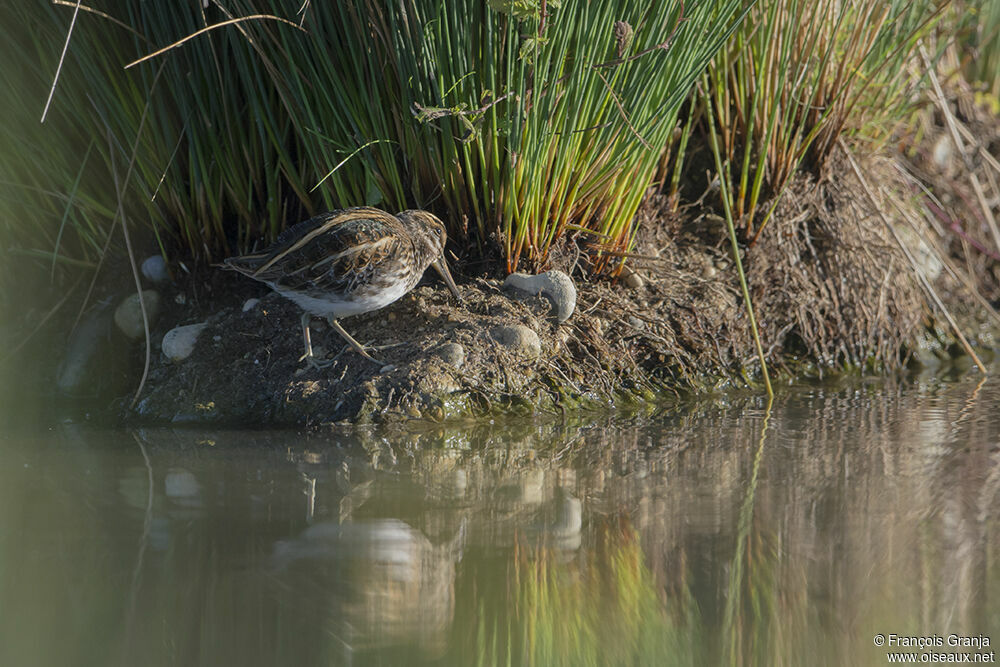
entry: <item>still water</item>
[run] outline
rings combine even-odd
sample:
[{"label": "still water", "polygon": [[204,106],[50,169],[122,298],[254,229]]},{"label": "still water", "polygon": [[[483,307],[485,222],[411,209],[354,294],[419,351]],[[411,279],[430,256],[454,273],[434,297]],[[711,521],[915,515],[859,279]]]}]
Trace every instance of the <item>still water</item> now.
[{"label": "still water", "polygon": [[[1000,639],[1000,368],[986,381],[973,372],[950,377],[842,381],[783,389],[770,409],[757,396],[721,396],[652,413],[595,417],[322,433],[101,429],[79,423],[2,433],[0,442],[0,666],[136,665],[713,665],[887,665],[889,651],[988,658]],[[929,648],[899,646],[919,637]]]}]

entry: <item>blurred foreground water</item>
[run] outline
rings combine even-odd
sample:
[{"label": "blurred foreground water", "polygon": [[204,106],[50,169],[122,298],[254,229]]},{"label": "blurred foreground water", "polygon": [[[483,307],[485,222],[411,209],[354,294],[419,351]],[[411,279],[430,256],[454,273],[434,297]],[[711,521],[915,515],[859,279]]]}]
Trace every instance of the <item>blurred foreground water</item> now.
[{"label": "blurred foreground water", "polygon": [[[847,381],[782,389],[769,412],[759,396],[714,397],[651,414],[541,419],[325,433],[102,429],[83,424],[3,431],[0,438],[0,665],[520,665],[887,664],[887,651],[921,650],[875,645],[878,636],[942,637],[940,652],[990,653],[1000,637],[1000,368],[991,376]],[[949,648],[950,635],[979,638],[980,647]]]}]

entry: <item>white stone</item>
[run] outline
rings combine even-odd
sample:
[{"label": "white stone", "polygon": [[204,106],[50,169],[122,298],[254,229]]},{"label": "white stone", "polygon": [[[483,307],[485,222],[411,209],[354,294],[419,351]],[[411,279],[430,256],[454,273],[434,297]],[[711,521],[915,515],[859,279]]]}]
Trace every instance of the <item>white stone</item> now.
[{"label": "white stone", "polygon": [[141,272],[145,278],[154,283],[162,283],[169,280],[169,274],[166,263],[163,257],[159,255],[153,255],[144,260],[141,266]]},{"label": "white stone", "polygon": [[248,298],[244,303],[242,307],[242,312],[247,312],[256,307],[259,303],[261,299],[255,298]]},{"label": "white stone", "polygon": [[462,345],[455,343],[447,343],[434,350],[434,354],[448,364],[456,368],[460,368],[464,365],[465,359],[465,351]]},{"label": "white stone", "polygon": [[164,355],[173,362],[178,362],[187,358],[192,354],[198,337],[208,324],[203,322],[200,323],[176,327],[165,334],[161,344],[161,348]]},{"label": "white stone", "polygon": [[[114,314],[114,320],[119,329],[128,337],[134,340],[144,337],[143,317],[138,294],[134,293],[124,299],[117,308]],[[142,294],[150,327],[158,316],[160,307],[160,296],[155,290],[144,290]]]},{"label": "white stone", "polygon": [[561,271],[552,270],[538,275],[531,275],[520,273],[511,274],[504,280],[504,288],[511,289],[532,295],[540,295],[549,300],[552,305],[555,316],[560,323],[565,321],[574,313],[577,297],[577,293],[573,282],[569,275]]},{"label": "white stone", "polygon": [[541,353],[541,345],[539,337],[535,331],[523,325],[495,327],[491,332],[492,338],[500,344],[514,352],[530,358],[537,358]]},{"label": "white stone", "polygon": [[644,283],[642,276],[638,273],[632,270],[627,266],[622,268],[620,276],[623,283],[628,287],[634,289],[640,289]]}]

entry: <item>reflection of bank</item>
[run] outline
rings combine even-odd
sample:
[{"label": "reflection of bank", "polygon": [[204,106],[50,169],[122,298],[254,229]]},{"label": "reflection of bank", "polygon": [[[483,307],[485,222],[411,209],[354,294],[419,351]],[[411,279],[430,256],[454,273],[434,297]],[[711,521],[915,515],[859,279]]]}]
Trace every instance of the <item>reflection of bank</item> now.
[{"label": "reflection of bank", "polygon": [[440,655],[445,649],[454,614],[455,565],[461,557],[465,525],[446,543],[435,545],[420,531],[397,519],[375,519],[345,523],[325,522],[312,525],[294,538],[277,542],[272,553],[277,578],[290,587],[304,605],[327,620],[327,630],[339,639],[347,652],[408,646],[420,647],[426,658]]}]

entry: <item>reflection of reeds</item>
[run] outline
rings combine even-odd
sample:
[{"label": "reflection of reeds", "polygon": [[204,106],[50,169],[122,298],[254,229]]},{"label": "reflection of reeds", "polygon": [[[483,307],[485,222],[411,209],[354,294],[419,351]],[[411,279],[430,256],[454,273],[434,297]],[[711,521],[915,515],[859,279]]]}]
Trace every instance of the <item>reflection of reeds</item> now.
[{"label": "reflection of reeds", "polygon": [[[480,432],[453,426],[434,426],[461,447],[429,446],[428,434],[378,430],[306,436],[277,432],[144,430],[141,447],[101,430],[63,427],[59,449],[36,439],[4,441],[12,465],[0,467],[0,541],[0,664],[106,664],[124,650],[126,664],[435,664],[719,664],[885,664],[870,640],[874,632],[911,631],[921,634],[1000,632],[1000,536],[1000,454],[995,451],[998,389],[977,377],[943,383],[936,375],[901,386],[891,381],[828,382],[779,393],[771,412],[767,446],[759,449],[763,402],[734,395],[655,419],[571,427],[561,422],[499,422]],[[527,537],[511,542],[540,510],[537,496],[510,513],[497,511],[507,482],[541,468],[552,481],[564,470],[575,471],[573,489],[590,507],[579,548],[568,550]],[[343,525],[354,531],[398,527],[427,585],[416,593],[344,541],[309,538],[340,534],[336,527],[310,531],[303,518],[303,471],[315,477],[319,519],[338,523],[337,500],[365,486],[363,509]],[[135,587],[129,590],[140,537],[149,540]],[[468,473],[458,499],[446,480],[457,469]],[[131,651],[126,651],[123,618],[132,612]],[[373,462],[371,443],[397,452]],[[557,495],[551,483],[538,492],[543,503]],[[462,539],[458,516],[467,519],[470,536]],[[390,519],[398,511],[419,531]]]},{"label": "reflection of reeds", "polygon": [[702,664],[701,638],[694,599],[688,594],[664,601],[646,563],[637,532],[625,521],[600,526],[595,546],[586,550],[586,559],[566,561],[551,547],[527,548],[520,542],[507,566],[508,576],[504,595],[479,598],[476,628],[470,628],[475,664],[492,665],[500,664],[573,665],[584,664],[621,665],[644,664]]}]

